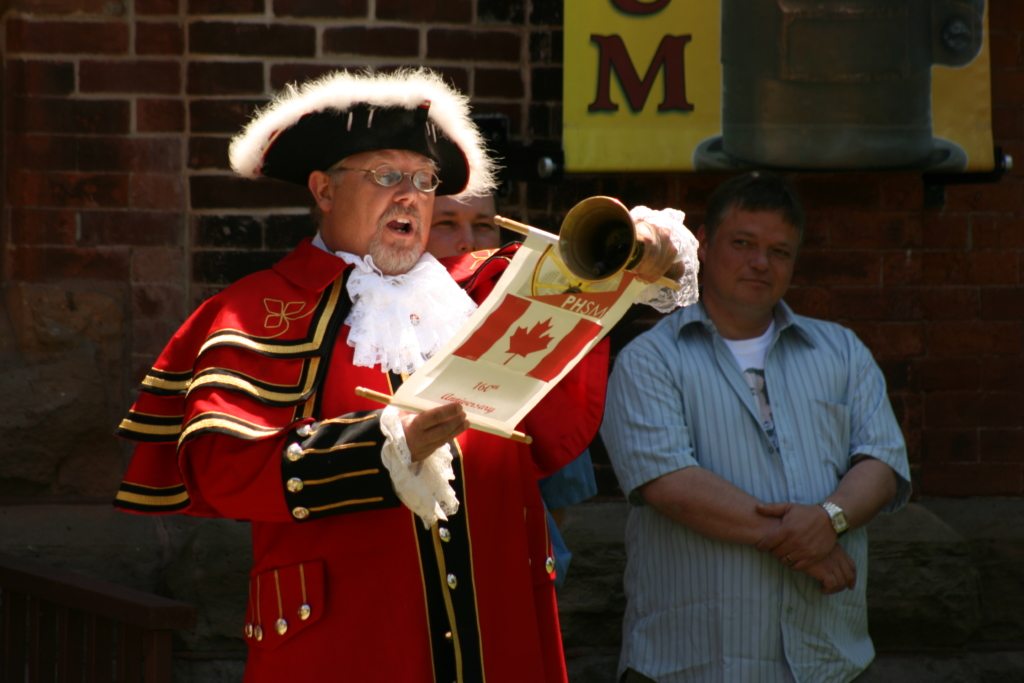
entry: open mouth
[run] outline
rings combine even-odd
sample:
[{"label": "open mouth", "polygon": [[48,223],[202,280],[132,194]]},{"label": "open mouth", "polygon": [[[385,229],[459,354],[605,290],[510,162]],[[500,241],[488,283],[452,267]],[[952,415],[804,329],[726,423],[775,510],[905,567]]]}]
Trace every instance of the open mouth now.
[{"label": "open mouth", "polygon": [[414,230],[414,228],[410,219],[400,217],[392,220],[387,223],[387,227],[390,231],[405,235],[412,234]]}]

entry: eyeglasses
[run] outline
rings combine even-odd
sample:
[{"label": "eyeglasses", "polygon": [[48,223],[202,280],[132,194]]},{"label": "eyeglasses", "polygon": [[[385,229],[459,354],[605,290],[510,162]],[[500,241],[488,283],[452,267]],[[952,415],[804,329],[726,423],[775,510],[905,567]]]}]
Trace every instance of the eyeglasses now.
[{"label": "eyeglasses", "polygon": [[333,171],[356,171],[369,174],[375,183],[381,187],[390,188],[399,185],[405,177],[409,177],[414,187],[421,192],[428,193],[434,192],[442,181],[433,170],[423,169],[413,172],[403,172],[389,165],[385,164],[372,169],[367,169],[338,166]]}]

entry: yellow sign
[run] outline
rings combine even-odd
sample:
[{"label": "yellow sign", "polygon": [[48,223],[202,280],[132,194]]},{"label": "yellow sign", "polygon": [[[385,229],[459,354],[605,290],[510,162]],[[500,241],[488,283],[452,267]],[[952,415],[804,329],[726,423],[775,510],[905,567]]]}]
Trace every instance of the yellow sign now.
[{"label": "yellow sign", "polygon": [[563,141],[568,172],[695,170],[730,170],[757,166],[799,169],[918,169],[935,172],[989,171],[994,168],[986,2],[964,0],[565,0],[564,121]]}]

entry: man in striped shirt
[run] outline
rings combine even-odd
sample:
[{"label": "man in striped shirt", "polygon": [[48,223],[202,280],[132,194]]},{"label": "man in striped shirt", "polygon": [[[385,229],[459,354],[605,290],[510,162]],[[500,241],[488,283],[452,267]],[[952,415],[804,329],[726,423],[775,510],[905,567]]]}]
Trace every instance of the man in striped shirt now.
[{"label": "man in striped shirt", "polygon": [[887,396],[884,378],[868,350],[851,331],[836,324],[797,315],[781,300],[789,285],[803,231],[803,211],[793,190],[778,176],[754,171],[726,182],[711,196],[705,222],[698,233],[703,274],[700,301],[671,314],[620,352],[611,379],[602,433],[620,482],[631,503],[627,529],[626,608],[619,673],[626,682],[843,682],[857,677],[874,658],[866,614],[867,524],[878,512],[898,509],[909,497],[909,472],[904,442]]}]

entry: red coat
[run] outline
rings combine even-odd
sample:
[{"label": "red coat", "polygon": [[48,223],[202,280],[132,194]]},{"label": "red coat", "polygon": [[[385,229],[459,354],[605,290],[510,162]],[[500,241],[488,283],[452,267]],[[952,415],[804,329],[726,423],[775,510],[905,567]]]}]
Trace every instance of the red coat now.
[{"label": "red coat", "polygon": [[[397,500],[380,459],[379,405],[354,395],[356,385],[391,393],[389,374],[353,366],[344,322],[348,309],[343,262],[305,242],[273,268],[248,276],[202,305],[177,332],[144,381],[138,400],[121,426],[120,434],[140,441],[114,504],[134,512],[179,512],[252,521],[254,567],[251,572],[245,633],[250,649],[245,681],[479,681],[516,683],[565,680],[546,524],[535,480],[576,457],[595,435],[603,407],[607,358],[606,344],[600,345],[539,404],[521,428],[535,439],[532,447],[470,429],[458,438],[454,486],[461,504],[458,514],[428,530]],[[479,269],[463,260],[452,272],[476,298],[488,293],[508,260],[497,258]],[[311,435],[300,428],[328,417]]]}]

